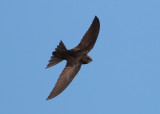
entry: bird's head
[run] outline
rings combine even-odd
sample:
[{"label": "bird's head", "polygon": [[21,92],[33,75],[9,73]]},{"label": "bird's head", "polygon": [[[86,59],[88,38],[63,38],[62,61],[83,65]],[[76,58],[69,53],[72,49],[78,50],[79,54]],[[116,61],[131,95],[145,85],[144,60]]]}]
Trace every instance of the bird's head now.
[{"label": "bird's head", "polygon": [[91,62],[92,60],[93,62],[92,58],[87,55],[88,56],[83,57],[82,60],[82,64],[87,64]]}]

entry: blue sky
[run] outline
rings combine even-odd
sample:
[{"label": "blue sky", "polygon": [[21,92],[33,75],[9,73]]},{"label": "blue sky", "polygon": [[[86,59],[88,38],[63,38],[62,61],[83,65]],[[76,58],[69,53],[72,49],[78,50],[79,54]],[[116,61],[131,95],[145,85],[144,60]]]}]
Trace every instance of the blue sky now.
[{"label": "blue sky", "polygon": [[[160,17],[159,13],[160,9],[160,0],[74,0],[4,0],[0,2],[0,11],[1,15],[0,28],[1,32],[0,37],[0,48],[1,52],[0,67],[1,70],[0,75],[0,113],[3,114],[160,114],[160,30]],[[94,48],[89,54],[94,61],[87,65],[83,65],[80,71],[73,81],[65,91],[57,97],[48,101],[45,100],[52,89],[65,65],[65,61],[49,69],[45,69],[52,52],[58,44],[61,39],[68,49],[75,47],[79,42],[90,25],[95,15],[98,16],[101,23],[100,33]]]}]

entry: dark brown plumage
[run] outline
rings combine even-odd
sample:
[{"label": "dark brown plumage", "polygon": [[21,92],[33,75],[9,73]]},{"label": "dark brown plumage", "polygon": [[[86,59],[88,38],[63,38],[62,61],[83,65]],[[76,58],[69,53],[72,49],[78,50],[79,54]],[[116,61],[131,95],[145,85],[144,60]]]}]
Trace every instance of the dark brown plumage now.
[{"label": "dark brown plumage", "polygon": [[58,78],[57,82],[54,87],[47,99],[48,100],[53,98],[60,94],[71,82],[76,75],[80,69],[82,64],[87,64],[91,62],[92,61],[91,57],[90,57],[87,55],[92,48],[93,48],[96,41],[99,33],[100,25],[99,19],[98,19],[96,15],[90,27],[83,37],[80,43],[74,48],[70,50],[67,50],[67,49],[63,43],[62,40],[59,44],[55,50],[56,51],[53,51],[51,58],[49,61],[49,63],[46,68],[48,68],[55,65],[64,60],[67,60],[67,63],[64,69],[60,75],[59,80]]}]

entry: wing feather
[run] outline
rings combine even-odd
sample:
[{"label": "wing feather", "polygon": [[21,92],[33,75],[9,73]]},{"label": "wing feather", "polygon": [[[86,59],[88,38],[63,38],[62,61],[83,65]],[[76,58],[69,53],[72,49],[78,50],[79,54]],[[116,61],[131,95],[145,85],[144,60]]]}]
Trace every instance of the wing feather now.
[{"label": "wing feather", "polygon": [[53,98],[60,94],[71,82],[74,78],[80,69],[81,67],[81,63],[78,63],[71,65],[68,61],[66,66],[60,75],[59,80],[58,78],[57,82],[54,87],[50,94],[46,100],[52,99]]},{"label": "wing feather", "polygon": [[97,16],[96,15],[91,25],[88,30],[83,37],[81,41],[78,45],[78,46],[73,49],[77,50],[81,50],[88,53],[92,48],[93,48],[98,36],[100,28],[100,24],[99,20]]}]

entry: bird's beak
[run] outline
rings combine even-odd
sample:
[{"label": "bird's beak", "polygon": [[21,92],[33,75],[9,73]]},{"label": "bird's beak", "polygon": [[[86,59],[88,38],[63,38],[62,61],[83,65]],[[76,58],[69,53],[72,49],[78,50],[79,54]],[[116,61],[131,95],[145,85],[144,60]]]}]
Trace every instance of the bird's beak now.
[{"label": "bird's beak", "polygon": [[91,57],[90,60],[91,58],[91,63],[93,61]]}]

